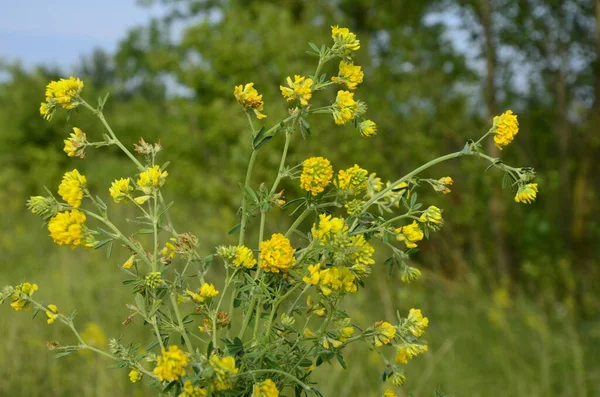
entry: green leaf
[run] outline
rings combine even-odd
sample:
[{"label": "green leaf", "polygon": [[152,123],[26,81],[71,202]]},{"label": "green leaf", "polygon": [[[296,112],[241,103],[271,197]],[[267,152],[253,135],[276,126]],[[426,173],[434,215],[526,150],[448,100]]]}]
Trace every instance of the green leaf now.
[{"label": "green leaf", "polygon": [[228,235],[232,235],[237,233],[241,227],[241,223],[238,223],[230,229],[227,233]]},{"label": "green leaf", "polygon": [[320,49],[314,44],[309,42],[310,43],[308,43],[311,48],[318,54],[320,53]]},{"label": "green leaf", "polygon": [[281,207],[283,209],[293,204],[301,201],[305,201],[305,198],[303,197],[299,198],[297,198],[287,202]]},{"label": "green leaf", "polygon": [[139,293],[136,293],[135,298],[136,305],[140,311],[141,314],[145,317],[147,317],[146,312],[146,306],[144,297]]},{"label": "green leaf", "polygon": [[114,241],[110,241],[112,242],[108,243],[107,250],[107,258],[110,258],[112,251]]},{"label": "green leaf", "polygon": [[253,199],[255,203],[258,203],[258,198],[256,194],[251,187],[245,185],[240,182],[238,182],[238,184],[242,189],[244,191]]},{"label": "green leaf", "polygon": [[98,249],[110,242],[114,241],[113,240],[112,238],[108,239],[99,241],[96,242],[93,247],[94,249]]},{"label": "green leaf", "polygon": [[76,351],[67,351],[65,352],[57,353],[55,356],[56,359],[58,359],[72,354]]}]

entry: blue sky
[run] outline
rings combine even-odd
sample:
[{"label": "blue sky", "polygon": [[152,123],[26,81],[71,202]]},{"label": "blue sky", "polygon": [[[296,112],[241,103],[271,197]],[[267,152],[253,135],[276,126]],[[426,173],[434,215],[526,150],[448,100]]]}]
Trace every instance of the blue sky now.
[{"label": "blue sky", "polygon": [[10,0],[4,0],[0,8],[0,59],[11,61],[20,60],[27,68],[39,64],[53,65],[68,69],[78,64],[80,57],[89,54],[93,48],[100,47],[110,51],[114,50],[119,40],[123,38],[128,29],[147,22],[151,17],[163,15],[163,10],[159,5],[148,8],[137,6],[135,0]]}]

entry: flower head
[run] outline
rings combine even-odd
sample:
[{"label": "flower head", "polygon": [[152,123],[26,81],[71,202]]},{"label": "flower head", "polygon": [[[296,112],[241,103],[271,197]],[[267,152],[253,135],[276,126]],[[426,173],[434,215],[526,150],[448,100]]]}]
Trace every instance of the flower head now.
[{"label": "flower head", "polygon": [[358,124],[358,128],[360,132],[363,137],[370,137],[376,134],[377,132],[377,128],[375,123],[371,120],[364,120]]},{"label": "flower head", "polygon": [[374,332],[375,330],[374,341],[376,346],[380,347],[391,342],[391,340],[395,338],[396,334],[396,327],[389,323],[384,321],[382,321],[375,324]]},{"label": "flower head", "polygon": [[249,269],[253,268],[257,262],[251,249],[245,246],[235,246],[235,253],[232,261],[233,265],[237,267],[242,266]]},{"label": "flower head", "polygon": [[48,324],[52,324],[58,316],[58,310],[57,306],[53,304],[49,304],[47,307],[48,309],[45,313],[48,318],[47,321]]},{"label": "flower head", "polygon": [[332,26],[332,37],[334,41],[333,51],[339,51],[341,56],[346,56],[351,54],[351,53],[360,49],[360,41],[356,39],[356,35],[354,33],[350,32],[348,28],[341,28],[337,26]]},{"label": "flower head", "polygon": [[281,86],[280,87],[281,92],[284,98],[289,102],[298,99],[303,106],[308,106],[308,101],[312,96],[312,90],[313,80],[309,78],[303,76],[295,75],[293,82],[290,77],[287,77],[287,83],[289,87]]},{"label": "flower head", "polygon": [[186,374],[186,367],[191,361],[187,354],[177,346],[169,346],[168,350],[162,349],[162,356],[157,357],[157,366],[154,368],[153,372],[161,382],[166,381],[171,382],[177,380]]},{"label": "flower head", "polygon": [[257,90],[253,87],[255,83],[248,83],[243,86],[241,85],[235,87],[234,91],[234,95],[238,103],[246,109],[253,109],[254,112],[258,120],[259,119],[266,118],[267,116],[261,113],[264,107],[264,103],[262,99],[262,95],[258,95]]},{"label": "flower head", "polygon": [[93,245],[93,238],[88,233],[84,225],[86,218],[84,213],[78,210],[72,210],[58,213],[49,220],[48,228],[50,235],[54,242],[60,245],[67,245],[73,248],[79,245],[90,247]]},{"label": "flower head", "polygon": [[396,347],[396,362],[401,363],[399,364],[404,364],[408,363],[408,360],[413,358],[420,354],[424,353],[424,352],[428,351],[428,345],[423,345],[410,343],[406,343]]},{"label": "flower head", "polygon": [[420,309],[411,308],[407,320],[407,328],[414,336],[419,337],[424,333],[424,329],[428,326],[429,322],[428,318],[423,316]]},{"label": "flower head", "polygon": [[159,188],[163,186],[165,182],[168,175],[167,171],[161,172],[160,166],[156,165],[152,167],[147,169],[140,174],[137,183],[141,190],[146,194],[151,194]]},{"label": "flower head", "polygon": [[417,242],[423,239],[424,235],[417,222],[418,221],[414,221],[409,225],[403,226],[394,230],[397,235],[397,240],[405,242],[407,248],[413,248],[417,247],[416,241]]},{"label": "flower head", "polygon": [[344,170],[339,171],[336,185],[339,189],[351,191],[349,192],[353,195],[357,195],[363,191],[367,188],[368,175],[368,171],[359,167],[356,163],[354,166]]},{"label": "flower head", "polygon": [[520,185],[517,193],[515,196],[515,202],[521,203],[525,203],[529,204],[535,200],[538,190],[538,183],[528,183],[530,184]]},{"label": "flower head", "polygon": [[328,238],[334,234],[339,233],[348,229],[343,218],[339,217],[335,218],[332,218],[332,215],[323,214],[319,214],[319,218],[318,227],[316,223],[312,225],[311,233],[314,240],[320,241],[321,244],[326,244]]},{"label": "flower head", "polygon": [[435,206],[430,206],[423,212],[419,219],[420,223],[427,223],[432,226],[438,227],[443,225],[442,210]]},{"label": "flower head", "polygon": [[384,392],[382,397],[397,397],[397,394],[391,389],[386,389]]},{"label": "flower head", "polygon": [[354,100],[354,93],[347,91],[341,90],[337,92],[336,102],[333,104],[332,109],[335,124],[341,125],[346,123],[354,119],[357,113],[358,107],[358,102]]},{"label": "flower head", "polygon": [[32,296],[38,289],[38,285],[34,283],[25,282],[17,286],[16,286],[12,292],[11,299],[11,306],[15,311],[19,311],[24,309],[28,310],[30,302],[26,299]]},{"label": "flower head", "polygon": [[352,293],[357,291],[357,287],[355,281],[356,277],[351,270],[344,266],[334,266],[320,271],[319,278],[319,287],[323,296],[329,296],[334,292],[338,291],[343,292]]},{"label": "flower head", "polygon": [[294,251],[289,240],[283,234],[273,234],[271,239],[264,241],[260,243],[260,255],[259,266],[264,269],[265,272],[270,272],[277,273],[281,272],[285,273],[295,264]]},{"label": "flower head", "polygon": [[190,380],[186,380],[183,386],[183,392],[177,397],[207,397],[208,393],[206,389],[201,387],[195,386],[193,384]]},{"label": "flower head", "polygon": [[338,76],[334,76],[330,79],[335,83],[340,84],[345,84],[349,89],[353,90],[357,88],[357,85],[363,82],[364,73],[362,71],[360,66],[347,63],[343,60],[339,63],[339,72]]},{"label": "flower head", "polygon": [[197,293],[191,292],[193,291],[186,290],[186,292],[195,302],[200,303],[204,303],[209,299],[218,295],[219,291],[215,288],[213,284],[207,283],[203,283]]},{"label": "flower head", "polygon": [[63,200],[73,207],[78,208],[81,204],[84,193],[83,189],[85,188],[86,180],[85,176],[80,174],[77,169],[65,173],[59,186],[58,191]]},{"label": "flower head", "polygon": [[259,383],[253,386],[253,392],[252,397],[279,397],[279,392],[274,382],[270,379],[266,379],[265,381]]},{"label": "flower head", "polygon": [[68,139],[64,140],[64,152],[70,157],[76,157],[85,158],[85,149],[88,143],[86,138],[86,134],[79,128],[73,126],[73,133],[71,133]]},{"label": "flower head", "polygon": [[214,382],[215,386],[217,390],[226,390],[230,389],[233,385],[233,379],[232,375],[237,374],[239,370],[236,366],[234,357],[230,356],[223,357],[221,360],[217,355],[213,355],[209,361],[210,366],[213,368],[215,377]]},{"label": "flower head", "polygon": [[300,184],[301,188],[309,192],[314,196],[315,196],[324,191],[324,190],[331,182],[333,175],[333,169],[329,160],[322,157],[311,157],[303,162],[303,170],[300,179]]},{"label": "flower head", "polygon": [[148,288],[152,289],[156,288],[162,284],[163,282],[162,276],[161,272],[150,272],[145,278],[145,284]]},{"label": "flower head", "polygon": [[40,105],[40,113],[45,119],[50,120],[56,108],[59,107],[69,110],[76,108],[81,102],[79,96],[83,88],[84,84],[79,78],[69,77],[69,79],[61,79],[58,81],[51,81],[46,87],[45,95],[46,101]]},{"label": "flower head", "polygon": [[516,114],[515,116],[511,110],[507,110],[506,112],[499,116],[495,116],[493,120],[493,127],[494,141],[497,148],[501,150],[506,146],[510,144],[518,132],[519,126]]},{"label": "flower head", "polygon": [[451,190],[447,187],[453,185],[454,182],[452,178],[448,176],[437,179],[431,182],[431,184],[435,191],[440,193],[447,194],[451,192]]},{"label": "flower head", "polygon": [[109,192],[115,203],[125,203],[129,201],[128,196],[132,193],[134,189],[129,182],[131,182],[129,178],[123,178],[116,180],[112,183],[110,189],[109,187]]},{"label": "flower head", "polygon": [[136,369],[134,368],[133,370],[132,368],[128,375],[129,376],[129,380],[133,383],[135,383],[141,380],[142,378],[142,373]]}]

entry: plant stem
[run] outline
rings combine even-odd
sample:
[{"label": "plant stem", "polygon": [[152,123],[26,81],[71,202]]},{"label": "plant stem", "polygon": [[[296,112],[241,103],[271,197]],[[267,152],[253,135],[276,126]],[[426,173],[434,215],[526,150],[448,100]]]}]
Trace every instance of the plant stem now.
[{"label": "plant stem", "polygon": [[291,134],[287,132],[286,131],[285,142],[281,158],[280,163],[275,181],[272,186],[271,190],[270,191],[270,196],[272,196],[275,192],[282,177],[282,172],[285,165],[285,163],[291,139]]},{"label": "plant stem", "polygon": [[334,206],[338,206],[338,204],[334,202],[329,202],[331,203],[325,203],[309,207],[296,219],[285,234],[285,237],[289,238],[291,235],[307,216],[313,211],[322,208],[330,207]]},{"label": "plant stem", "polygon": [[187,332],[182,320],[182,319],[177,303],[176,298],[174,293],[170,293],[170,299],[175,312],[179,327],[179,330],[183,338],[187,348],[190,354],[194,355],[194,350],[192,345],[187,334]]},{"label": "plant stem", "polygon": [[[239,238],[238,245],[244,245],[245,234],[247,225],[247,216],[248,218],[247,210],[247,206],[248,202],[246,193],[244,190],[242,200],[242,210],[240,228],[240,233]],[[253,149],[249,161],[246,175],[244,185],[247,189],[249,187],[253,170],[257,155],[257,151]]]}]

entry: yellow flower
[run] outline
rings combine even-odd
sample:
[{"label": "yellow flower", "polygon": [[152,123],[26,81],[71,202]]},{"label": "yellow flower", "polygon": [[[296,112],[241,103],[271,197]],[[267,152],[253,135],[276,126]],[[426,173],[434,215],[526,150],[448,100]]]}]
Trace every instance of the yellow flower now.
[{"label": "yellow flower", "polygon": [[142,373],[136,369],[131,369],[131,370],[128,375],[129,377],[130,382],[135,383],[141,380],[142,378]]},{"label": "yellow flower", "polygon": [[320,281],[319,287],[323,295],[327,296],[331,295],[334,291],[355,292],[357,291],[357,287],[355,283],[356,277],[347,267],[341,266],[343,267],[333,267],[321,270],[319,275]]},{"label": "yellow flower", "polygon": [[443,177],[431,183],[435,191],[440,193],[447,194],[451,192],[451,190],[447,187],[453,185],[454,181],[451,177],[447,176],[448,177]]},{"label": "yellow flower", "polygon": [[413,248],[417,247],[416,241],[417,242],[423,239],[424,234],[421,230],[417,221],[413,221],[410,225],[403,226],[394,230],[397,235],[397,240],[405,242],[407,248]]},{"label": "yellow flower", "polygon": [[381,180],[381,178],[377,177],[376,173],[371,173],[369,176],[367,181],[366,194],[369,198],[373,197],[375,194],[383,189],[383,184]]},{"label": "yellow flower", "polygon": [[145,285],[149,288],[153,289],[158,287],[159,286],[163,283],[163,278],[162,280],[161,272],[150,272],[145,278]]},{"label": "yellow flower", "polygon": [[253,268],[257,262],[251,249],[243,245],[235,247],[235,255],[232,264],[237,267],[242,266],[249,269]]},{"label": "yellow flower", "polygon": [[246,109],[253,109],[254,112],[258,120],[259,119],[266,118],[267,116],[261,113],[264,107],[264,103],[262,99],[262,95],[258,95],[257,90],[253,87],[255,83],[248,83],[244,86],[240,85],[235,87],[234,91],[234,95],[238,103]]},{"label": "yellow flower", "polygon": [[286,272],[295,264],[294,251],[289,240],[283,234],[273,234],[270,240],[267,240],[260,243],[260,252],[259,265],[266,272],[272,272],[277,273],[282,272]]},{"label": "yellow flower", "polygon": [[176,346],[169,346],[168,350],[162,349],[162,356],[157,358],[157,365],[154,369],[153,372],[161,382],[166,381],[171,382],[177,380],[186,374],[186,367],[191,361],[187,354],[178,347]]},{"label": "yellow flower", "polygon": [[308,276],[303,276],[302,281],[307,284],[316,285],[320,282],[319,281],[320,264],[316,265],[309,265],[308,268],[308,272],[309,272]]},{"label": "yellow flower", "polygon": [[408,266],[404,266],[403,271],[402,269],[401,281],[408,283],[409,283],[415,280],[420,276],[421,276],[421,272],[419,269],[412,267]]},{"label": "yellow flower", "polygon": [[384,392],[382,397],[397,397],[397,395],[394,391],[390,389],[386,389]]},{"label": "yellow flower", "polygon": [[341,125],[346,123],[354,119],[356,115],[358,108],[358,103],[354,99],[354,93],[348,91],[340,90],[337,94],[336,101],[332,107],[332,111],[335,124]]},{"label": "yellow flower", "polygon": [[166,171],[161,172],[160,168],[157,164],[151,168],[147,169],[140,174],[137,183],[141,190],[146,194],[151,194],[157,189],[163,186],[169,173]]},{"label": "yellow flower", "polygon": [[526,203],[530,204],[532,202],[536,199],[537,191],[538,193],[537,183],[531,183],[525,185],[519,186],[518,192],[515,196],[515,202],[522,203]]},{"label": "yellow flower", "polygon": [[47,307],[48,309],[45,313],[48,318],[47,321],[48,324],[52,324],[58,316],[58,310],[57,306],[53,304],[49,304]]},{"label": "yellow flower", "polygon": [[408,360],[413,358],[423,353],[428,351],[428,345],[410,344],[403,344],[396,347],[396,362],[401,363],[399,364],[404,364],[408,363]]},{"label": "yellow flower", "polygon": [[389,344],[391,340],[395,338],[396,334],[396,327],[391,324],[387,322],[383,321],[384,322],[379,322],[375,324],[375,336],[374,334],[375,346],[380,347],[386,344]]},{"label": "yellow flower", "polygon": [[404,374],[400,372],[395,371],[392,375],[391,378],[392,384],[397,387],[398,387],[404,384],[406,380],[406,378]]},{"label": "yellow flower", "polygon": [[40,109],[40,113],[45,119],[50,120],[56,108],[60,106],[61,107],[68,110],[76,108],[81,102],[79,96],[83,88],[84,84],[82,81],[73,77],[69,77],[69,79],[61,79],[58,81],[51,81],[46,87],[45,96],[46,102],[41,104]]},{"label": "yellow flower", "polygon": [[510,109],[499,116],[495,116],[493,120],[493,127],[494,141],[497,148],[501,150],[506,146],[510,144],[518,132],[519,126],[517,118]]},{"label": "yellow flower", "polygon": [[336,186],[340,189],[344,190],[348,190],[353,195],[357,195],[366,189],[368,185],[368,171],[359,167],[356,163],[354,166],[345,170],[339,170],[338,175]]},{"label": "yellow flower", "polygon": [[186,380],[183,386],[183,392],[177,397],[207,397],[208,393],[206,389],[200,387],[194,386],[190,380]]},{"label": "yellow flower", "polygon": [[347,63],[342,60],[339,65],[339,72],[338,76],[334,76],[330,79],[335,83],[344,84],[350,89],[353,90],[357,88],[357,85],[363,82],[364,73],[362,71],[360,66]]},{"label": "yellow flower", "polygon": [[332,26],[332,37],[334,41],[333,51],[339,50],[342,55],[350,55],[351,53],[360,49],[360,41],[356,39],[356,35],[354,33],[350,32],[348,28],[340,28],[337,26]]},{"label": "yellow flower", "polygon": [[329,160],[322,157],[312,157],[303,161],[303,170],[300,179],[300,184],[301,188],[309,192],[314,196],[315,196],[324,191],[324,190],[331,182],[333,175],[333,169]]},{"label": "yellow flower", "polygon": [[76,127],[73,127],[73,133],[71,133],[68,139],[64,140],[64,152],[70,157],[75,157],[77,156],[81,158],[85,158],[85,149],[87,144],[86,135],[82,130]]},{"label": "yellow flower", "polygon": [[31,297],[38,289],[38,285],[34,283],[25,282],[15,287],[13,292],[11,296],[11,306],[15,311],[19,311],[24,309],[29,310],[29,302],[26,298],[24,299],[23,295],[26,297]]},{"label": "yellow flower", "polygon": [[287,83],[289,87],[280,86],[280,89],[283,96],[289,102],[298,99],[303,106],[308,105],[308,101],[312,95],[312,90],[313,80],[309,78],[303,76],[295,75],[293,83],[290,77],[287,77]]},{"label": "yellow flower", "polygon": [[122,268],[127,269],[133,268],[134,262],[135,255],[131,255],[127,260],[122,266]]},{"label": "yellow flower", "polygon": [[86,217],[84,213],[78,210],[72,210],[70,211],[60,212],[50,219],[48,227],[52,240],[59,245],[67,245],[73,248],[79,245],[83,245],[90,248],[93,244],[93,238],[87,234],[87,230],[84,226],[86,219]]},{"label": "yellow flower", "polygon": [[427,222],[434,225],[443,225],[442,211],[438,207],[434,206],[430,206],[423,212],[419,219],[420,222],[425,223]]},{"label": "yellow flower", "polygon": [[420,309],[416,309],[412,308],[409,312],[408,319],[408,323],[407,325],[408,329],[414,336],[419,337],[424,333],[424,329],[428,326],[429,322],[428,318],[423,316]]},{"label": "yellow flower", "polygon": [[253,386],[253,392],[252,397],[279,397],[279,392],[274,382],[270,379],[266,379],[266,380],[260,383]]},{"label": "yellow flower", "polygon": [[186,290],[186,293],[195,301],[199,303],[205,303],[208,299],[218,295],[219,291],[215,288],[213,284],[203,283],[197,293],[191,292],[193,291]]},{"label": "yellow flower", "polygon": [[233,385],[233,379],[232,375],[237,374],[239,370],[236,366],[234,357],[230,356],[227,356],[221,359],[217,356],[213,354],[209,361],[210,366],[213,368],[215,376],[214,383],[217,390],[226,390],[230,389]]},{"label": "yellow flower", "polygon": [[72,170],[74,171],[66,172],[64,175],[58,189],[58,192],[62,199],[71,206],[77,208],[81,205],[81,201],[83,197],[84,193],[83,189],[85,188],[86,180],[85,176],[81,175],[77,169]]},{"label": "yellow flower", "polygon": [[316,223],[312,227],[311,232],[313,239],[320,241],[321,244],[326,244],[329,237],[334,234],[345,231],[349,228],[344,224],[344,219],[340,217],[333,219],[331,215],[323,214],[319,214],[319,218],[318,227]]},{"label": "yellow flower", "polygon": [[376,134],[377,132],[377,128],[375,123],[371,120],[366,120],[359,123],[358,128],[362,136],[366,137],[370,137]]},{"label": "yellow flower", "polygon": [[115,203],[124,203],[128,202],[128,196],[133,192],[134,188],[130,184],[130,178],[122,178],[112,182],[111,186],[109,189],[110,194],[113,199]]}]

